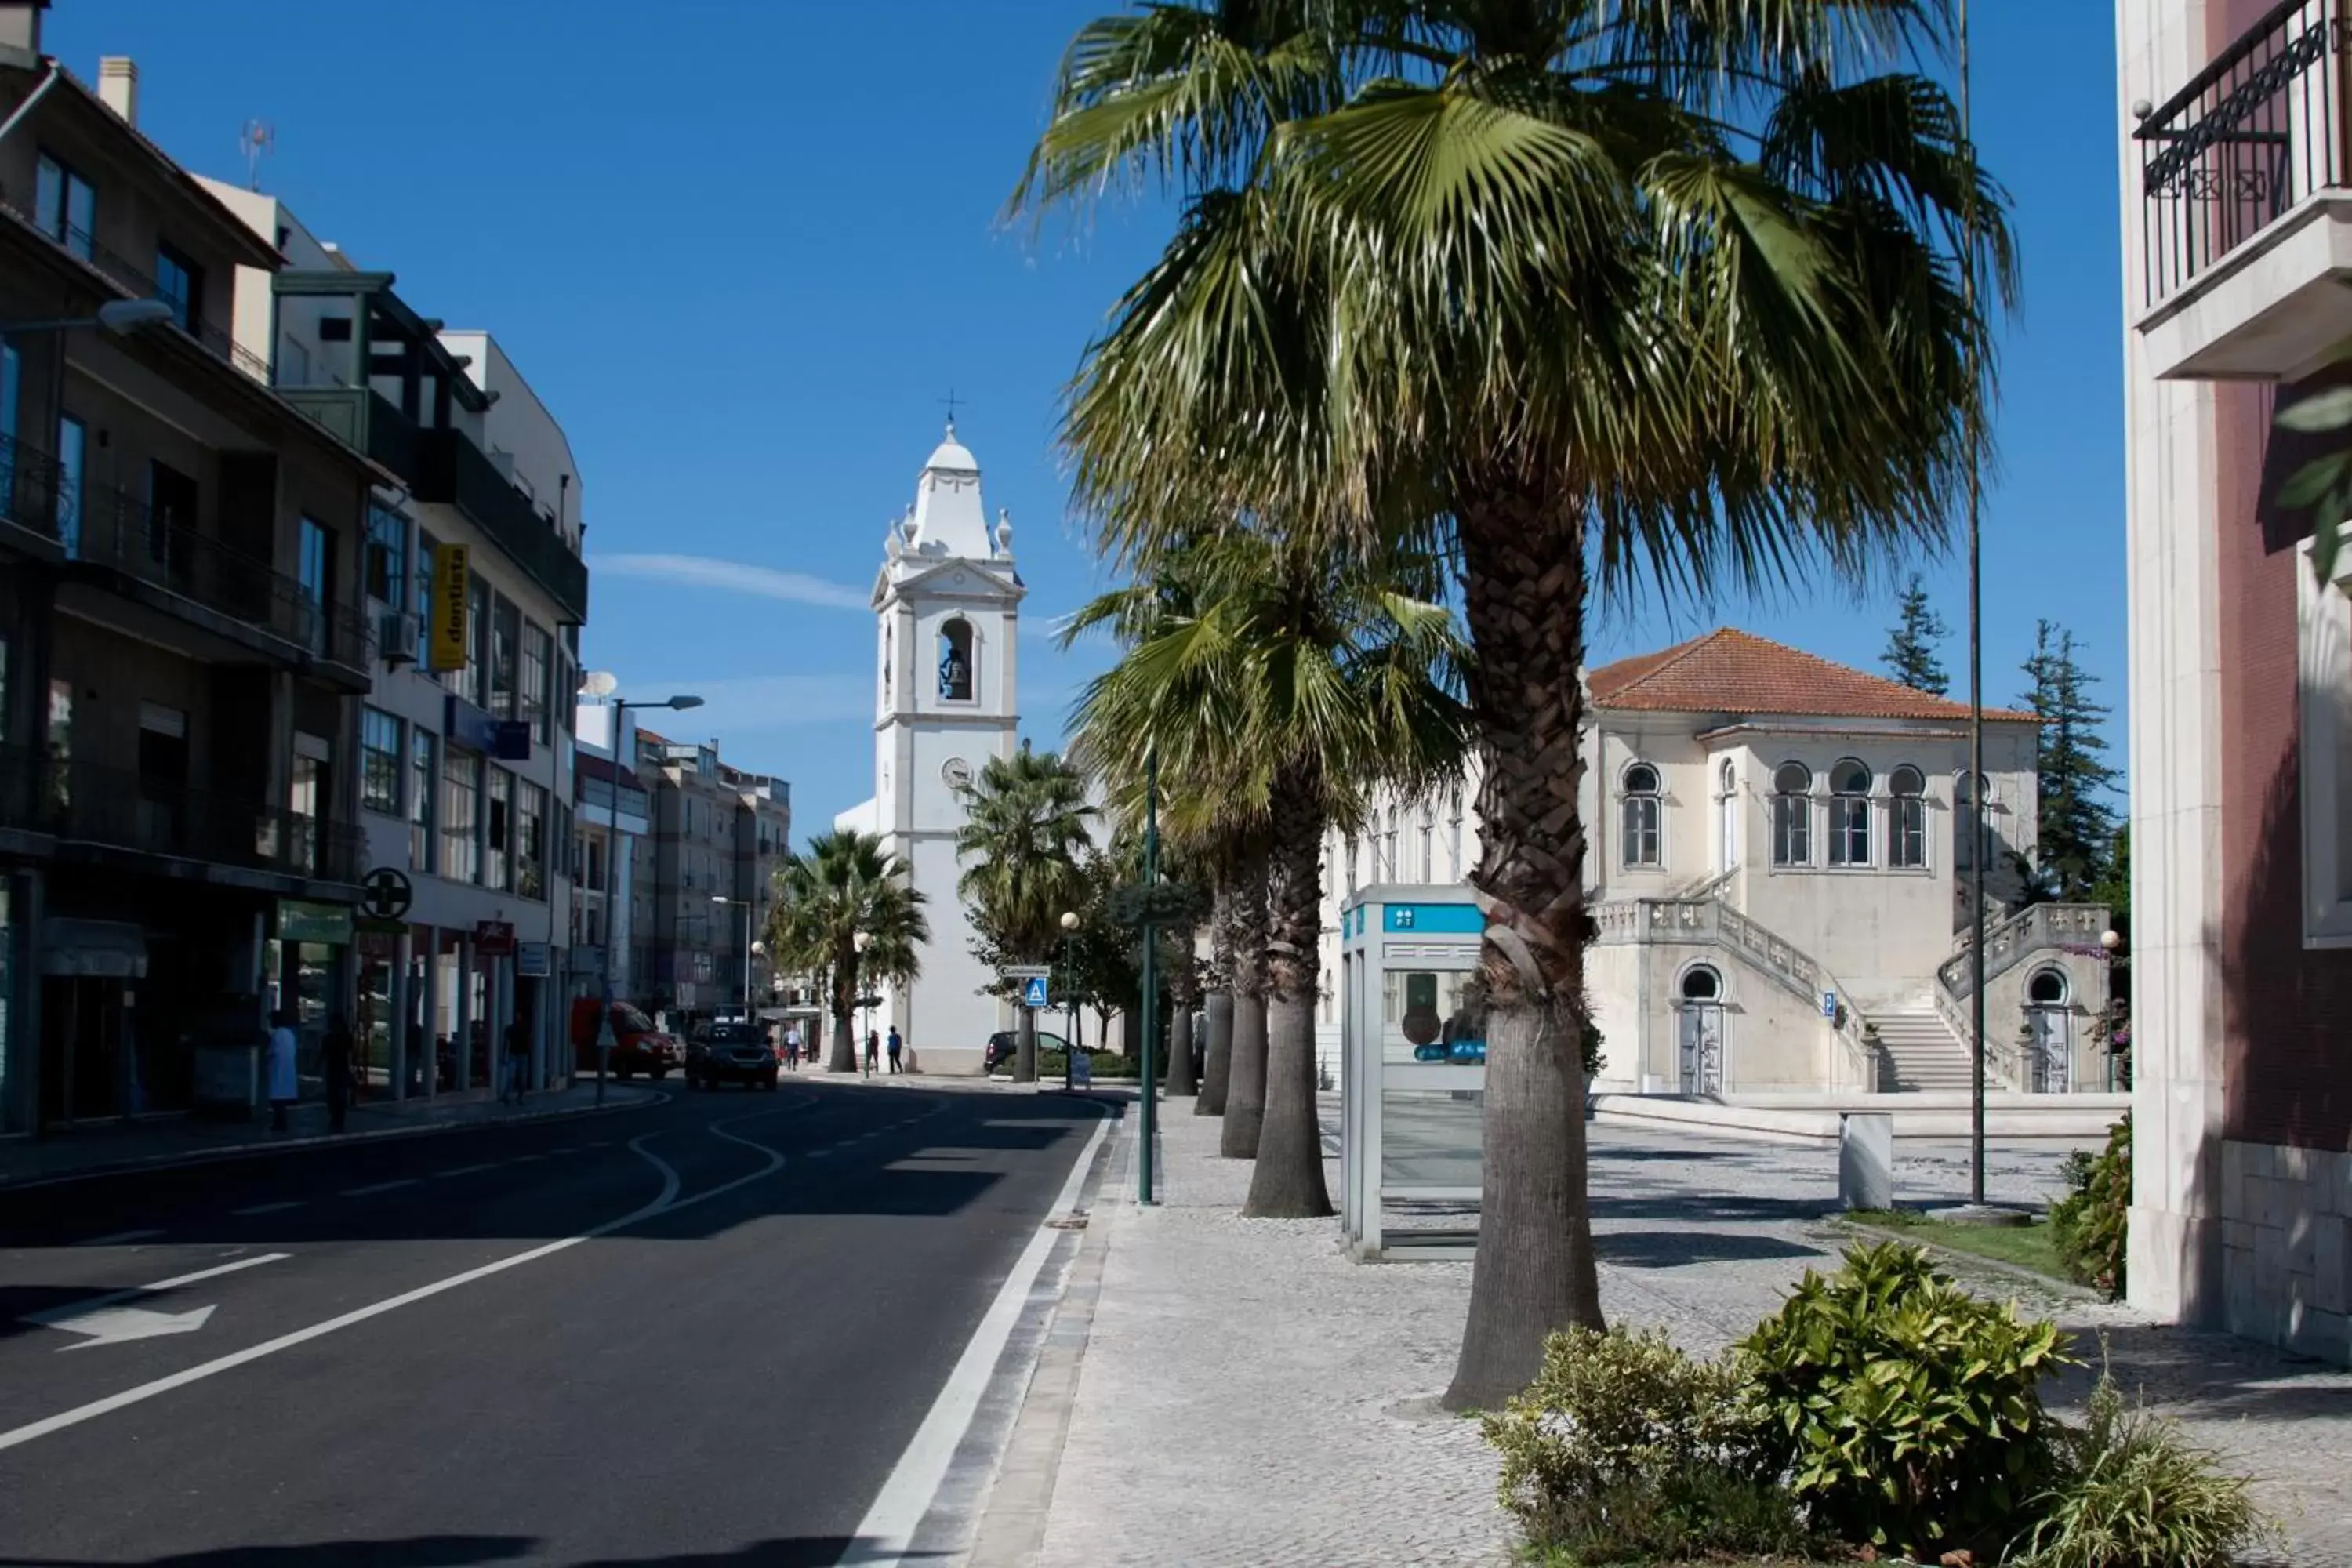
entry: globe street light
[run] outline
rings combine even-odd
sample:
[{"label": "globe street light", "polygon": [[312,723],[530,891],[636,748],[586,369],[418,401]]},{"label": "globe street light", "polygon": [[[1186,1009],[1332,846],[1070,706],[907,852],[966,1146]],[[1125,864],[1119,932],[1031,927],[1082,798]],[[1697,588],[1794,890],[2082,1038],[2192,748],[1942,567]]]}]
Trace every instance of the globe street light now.
[{"label": "globe street light", "polygon": [[177,321],[179,312],[170,301],[155,299],[105,301],[90,317],[57,319],[0,324],[0,337],[95,328],[116,336],[127,336],[142,330]]},{"label": "globe street light", "polygon": [[[859,1026],[862,1030],[870,1028],[870,1012],[865,1011],[864,1002],[865,994],[862,959],[874,939],[869,931],[860,930],[854,933],[851,943],[856,958],[853,963],[853,998],[860,1006],[862,1015]],[[863,1063],[865,1057],[864,1040],[853,1040],[854,1063]]]},{"label": "globe street light", "polygon": [[[608,742],[615,775],[608,781],[608,824],[605,939],[600,959],[601,998],[597,1040],[596,1104],[604,1103],[610,1054],[613,1047],[611,963],[614,868],[616,864],[618,798],[621,735],[624,713],[630,709],[686,710],[704,705],[699,695],[676,694],[660,700],[631,701],[614,699],[606,703],[614,717]],[[617,689],[617,679],[609,672],[594,671],[583,678],[582,689],[599,698],[609,698]]]},{"label": "globe street light", "polygon": [[1060,915],[1058,923],[1063,933],[1061,944],[1066,1003],[1065,1088],[1067,1092],[1075,1088],[1075,1061],[1077,1049],[1076,988],[1069,953],[1070,941],[1083,922],[1075,911],[1065,911]]}]

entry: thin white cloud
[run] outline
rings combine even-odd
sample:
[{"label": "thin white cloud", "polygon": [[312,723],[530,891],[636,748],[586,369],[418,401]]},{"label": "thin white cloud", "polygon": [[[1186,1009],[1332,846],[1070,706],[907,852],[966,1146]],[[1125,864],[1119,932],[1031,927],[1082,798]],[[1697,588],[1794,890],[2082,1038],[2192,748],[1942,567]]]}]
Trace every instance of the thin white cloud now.
[{"label": "thin white cloud", "polygon": [[592,572],[673,582],[693,586],[718,589],[823,608],[864,611],[870,607],[869,590],[806,574],[716,558],[680,554],[635,553],[595,557],[591,563]]},{"label": "thin white cloud", "polygon": [[711,679],[650,679],[630,683],[632,689],[653,693],[688,692],[704,698],[704,706],[682,711],[643,711],[638,723],[677,741],[697,741],[714,735],[747,734],[871,718],[875,700],[870,682],[863,674],[784,674]]}]

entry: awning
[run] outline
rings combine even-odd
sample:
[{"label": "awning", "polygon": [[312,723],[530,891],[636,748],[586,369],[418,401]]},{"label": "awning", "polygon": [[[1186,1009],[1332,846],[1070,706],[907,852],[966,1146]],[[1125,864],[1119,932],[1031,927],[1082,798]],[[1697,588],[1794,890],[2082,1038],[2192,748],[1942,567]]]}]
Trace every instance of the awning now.
[{"label": "awning", "polygon": [[147,974],[148,954],[142,928],[133,923],[54,916],[43,921],[40,932],[40,971],[44,975],[94,978],[142,979]]}]

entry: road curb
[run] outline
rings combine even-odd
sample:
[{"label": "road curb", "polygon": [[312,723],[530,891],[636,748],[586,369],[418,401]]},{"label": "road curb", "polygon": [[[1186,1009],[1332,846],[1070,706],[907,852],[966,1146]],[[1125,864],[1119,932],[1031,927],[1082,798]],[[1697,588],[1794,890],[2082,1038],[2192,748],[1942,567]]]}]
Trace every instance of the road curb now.
[{"label": "road curb", "polygon": [[288,1152],[555,1121],[640,1109],[666,1102],[670,1097],[665,1090],[632,1090],[641,1096],[619,1103],[559,1109],[490,1119],[433,1122],[352,1132],[320,1134],[110,1162],[55,1174],[11,1178],[0,1173],[0,1192],[18,1192],[127,1174],[268,1156]]},{"label": "road curb", "polygon": [[1087,1227],[1069,1267],[980,1517],[965,1568],[1029,1568],[1040,1559],[1079,1383],[1113,1227],[1111,1216],[1134,1209],[1132,1199],[1121,1195],[1121,1181],[1130,1170],[1136,1122],[1114,1107],[1114,1126],[1091,1203],[1083,1205]]}]

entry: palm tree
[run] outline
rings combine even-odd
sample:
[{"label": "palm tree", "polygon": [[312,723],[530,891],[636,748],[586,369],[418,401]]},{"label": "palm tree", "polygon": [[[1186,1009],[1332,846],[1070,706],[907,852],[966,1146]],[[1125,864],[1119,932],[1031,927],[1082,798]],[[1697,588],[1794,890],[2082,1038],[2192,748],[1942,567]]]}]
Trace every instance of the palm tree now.
[{"label": "palm tree", "polygon": [[851,1021],[864,984],[910,981],[919,973],[919,949],[929,938],[924,895],[912,888],[907,864],[885,850],[877,836],[839,829],[813,839],[805,850],[789,856],[776,872],[777,898],[766,933],[778,966],[824,975],[835,1032],[828,1070],[845,1073],[858,1070]]},{"label": "palm tree", "polygon": [[1056,110],[1013,202],[1015,211],[1084,205],[1113,185],[1157,183],[1182,203],[1179,231],[1087,353],[1064,418],[1078,497],[1114,556],[1133,557],[1192,517],[1269,518],[1323,548],[1360,552],[1391,536],[1433,542],[1453,559],[1477,658],[1467,686],[1481,752],[1483,973],[1491,999],[1481,1226],[1470,1310],[1449,1405],[1490,1407],[1526,1385],[1551,1329],[1601,1321],[1586,1205],[1580,1048],[1590,915],[1584,904],[1580,672],[1591,591],[1695,597],[1865,574],[1945,542],[1957,483],[1979,458],[1990,300],[2011,297],[2014,268],[2000,189],[1982,176],[1945,91],[1909,67],[1948,45],[1943,0],[1177,0],[1087,25],[1064,58]]},{"label": "palm tree", "polygon": [[[967,815],[955,840],[959,857],[967,862],[957,885],[982,942],[1004,962],[1030,964],[1049,963],[1061,938],[1060,915],[1074,907],[1083,892],[1079,861],[1091,844],[1087,824],[1095,810],[1087,801],[1084,777],[1055,753],[1032,752],[1025,747],[1012,758],[992,757],[963,793]],[[1034,1082],[1036,1075],[1034,1010],[1021,1007],[1014,1081]]]},{"label": "palm tree", "polygon": [[[1188,583],[1192,613],[1160,615],[1139,634],[1119,663],[1090,685],[1079,707],[1080,731],[1097,749],[1150,747],[1180,778],[1240,769],[1247,783],[1232,795],[1254,814],[1263,800],[1262,881],[1236,879],[1232,904],[1244,932],[1235,943],[1235,1020],[1224,1133],[1248,1137],[1257,1162],[1244,1214],[1298,1218],[1329,1214],[1317,1114],[1314,1037],[1321,914],[1320,853],[1328,826],[1358,812],[1369,789],[1384,784],[1414,794],[1457,773],[1467,717],[1454,692],[1465,651],[1451,611],[1434,600],[1441,575],[1433,560],[1403,547],[1363,562],[1244,531],[1193,541],[1156,565]],[[1250,1005],[1262,984],[1266,1033],[1261,1125],[1248,1129],[1255,1053],[1247,1038]],[[1074,616],[1068,636],[1122,613],[1118,598]]]}]

